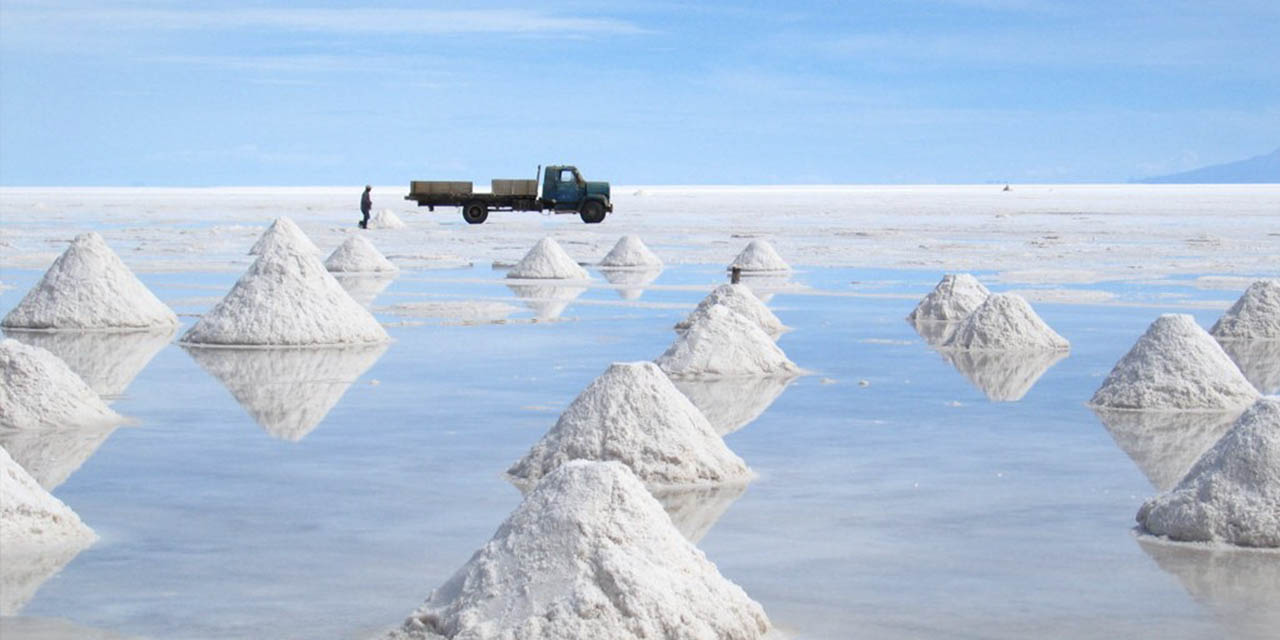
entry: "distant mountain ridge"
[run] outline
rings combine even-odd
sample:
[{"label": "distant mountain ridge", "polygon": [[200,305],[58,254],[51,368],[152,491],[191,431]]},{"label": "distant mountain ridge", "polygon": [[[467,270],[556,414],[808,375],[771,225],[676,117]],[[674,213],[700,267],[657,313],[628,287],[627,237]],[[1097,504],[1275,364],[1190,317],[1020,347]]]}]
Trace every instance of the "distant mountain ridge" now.
[{"label": "distant mountain ridge", "polygon": [[1225,184],[1280,183],[1280,147],[1273,152],[1238,161],[1208,166],[1183,172],[1137,180],[1136,182],[1152,184]]}]

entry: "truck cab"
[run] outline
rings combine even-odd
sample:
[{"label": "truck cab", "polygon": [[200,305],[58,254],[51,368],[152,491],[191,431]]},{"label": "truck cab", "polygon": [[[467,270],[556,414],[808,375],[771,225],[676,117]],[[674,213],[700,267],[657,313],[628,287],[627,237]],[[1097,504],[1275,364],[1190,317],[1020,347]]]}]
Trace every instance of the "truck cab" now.
[{"label": "truck cab", "polygon": [[541,198],[556,212],[579,212],[584,222],[597,223],[603,220],[606,213],[613,209],[610,199],[610,187],[608,182],[591,182],[584,180],[576,167],[567,165],[551,165],[544,168]]}]

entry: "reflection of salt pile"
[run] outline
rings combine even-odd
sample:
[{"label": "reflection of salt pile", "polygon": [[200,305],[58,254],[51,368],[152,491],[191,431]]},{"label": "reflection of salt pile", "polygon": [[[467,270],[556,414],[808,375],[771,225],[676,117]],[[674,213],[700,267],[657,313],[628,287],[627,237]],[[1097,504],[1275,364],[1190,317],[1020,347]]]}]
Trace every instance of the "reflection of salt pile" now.
[{"label": "reflection of salt pile", "polygon": [[939,347],[945,343],[960,325],[960,322],[945,322],[914,320],[907,320],[919,335],[929,346]]},{"label": "reflection of salt pile", "polygon": [[912,322],[958,322],[964,320],[984,302],[991,292],[973,276],[967,273],[944,275],[942,279],[918,304],[906,319]]},{"label": "reflection of salt pile", "polygon": [[1128,455],[1156,489],[1166,491],[1183,478],[1195,461],[1224,434],[1238,416],[1239,412],[1132,411],[1095,408],[1095,413],[1121,449]]},{"label": "reflection of salt pile", "polygon": [[639,237],[631,235],[625,235],[619,239],[610,252],[600,261],[599,266],[611,268],[642,268],[649,269],[662,267],[663,263],[656,255],[652,253]]},{"label": "reflection of salt pile", "polygon": [[1180,541],[1220,541],[1241,546],[1258,547],[1280,547],[1280,398],[1268,397],[1259,400],[1242,414],[1223,437],[1197,461],[1184,478],[1170,491],[1145,502],[1137,513],[1137,520],[1146,532]]},{"label": "reflection of salt pile", "polygon": [[222,383],[249,415],[273,437],[298,442],[316,427],[339,401],[354,381],[366,372],[381,356],[386,349],[385,343],[367,346],[289,349],[187,348],[188,353],[207,372]]},{"label": "reflection of salt pile", "polygon": [[498,529],[493,538],[423,604],[392,637],[403,638],[519,638],[523,640],[607,638],[711,638],[741,640],[760,638],[771,628],[763,610],[741,588],[721,576],[713,564],[672,526],[670,518],[634,475],[622,463],[569,462],[542,480]]},{"label": "reflection of salt pile", "polygon": [[378,274],[349,274],[335,273],[335,278],[345,291],[358,303],[366,308],[370,306],[374,301],[395,279],[395,274],[386,273]]},{"label": "reflection of salt pile", "polygon": [[586,287],[574,286],[531,284],[508,284],[507,286],[524,305],[534,312],[535,316],[538,320],[553,320],[559,318],[573,301],[586,291]]},{"label": "reflection of salt pile", "polygon": [[486,301],[431,301],[429,302],[407,302],[380,308],[384,312],[409,317],[439,319],[444,324],[471,325],[504,323],[508,316],[520,309],[505,303]]},{"label": "reflection of salt pile", "polygon": [[367,229],[402,229],[407,226],[391,209],[383,209],[373,214],[370,218],[367,224]]},{"label": "reflection of salt pile", "polygon": [[1219,344],[1228,355],[1237,365],[1245,377],[1263,394],[1273,394],[1280,393],[1280,340],[1261,340],[1257,341],[1223,340]]},{"label": "reflection of salt pile", "polygon": [[1231,632],[1233,638],[1264,640],[1273,640],[1280,625],[1280,579],[1280,553],[1260,550],[1177,544],[1141,535],[1137,542],[1162,570],[1175,576],[1195,601],[1208,607]]},{"label": "reflection of salt pile", "polygon": [[706,379],[676,379],[672,382],[701,412],[719,435],[723,436],[738,430],[755,420],[769,408],[795,378],[791,376],[768,376],[762,377]]},{"label": "reflection of salt pile", "polygon": [[626,465],[643,481],[651,485],[685,485],[745,482],[751,476],[746,464],[728,448],[695,406],[673,386],[670,380],[651,362],[615,363],[583,390],[564,412],[556,423],[508,473],[514,478],[529,482],[536,481],[570,460],[619,461]]},{"label": "reflection of salt pile", "polygon": [[1016,294],[992,294],[967,317],[942,346],[948,349],[984,350],[1012,350],[1033,349],[1066,350],[1070,347],[1068,341],[1054,331],[1041,319],[1024,299]]},{"label": "reflection of salt pile", "polygon": [[1115,366],[1090,401],[1090,405],[1117,409],[1158,410],[1164,409],[1225,410],[1242,408],[1260,396],[1217,343],[1187,314],[1164,314],[1151,324],[1145,333]]},{"label": "reflection of salt pile", "polygon": [[600,272],[611,285],[615,285],[619,297],[625,300],[636,300],[643,294],[645,286],[653,282],[663,272],[661,267],[645,269],[604,269]]},{"label": "reflection of salt pile", "polygon": [[1043,374],[1052,366],[1067,356],[1065,351],[1042,349],[999,351],[943,350],[942,355],[975,386],[979,389],[993,402],[1015,402],[1025,396]]},{"label": "reflection of salt pile", "polygon": [[69,507],[43,489],[4,449],[0,447],[0,550],[4,550],[0,568],[0,614],[11,615],[20,610],[44,581],[95,540],[96,536]]},{"label": "reflection of salt pile", "polygon": [[395,272],[399,269],[392,263],[370,242],[361,235],[353,234],[346,239],[326,260],[324,264],[327,270],[331,272],[365,273],[372,272]]},{"label": "reflection of salt pile", "polygon": [[276,219],[268,229],[262,234],[249,251],[249,255],[260,255],[275,247],[291,248],[295,251],[306,253],[310,255],[320,253],[319,249],[290,218],[282,216]]},{"label": "reflection of salt pile", "polygon": [[160,350],[166,346],[177,330],[171,326],[153,330],[119,332],[51,331],[6,330],[6,335],[26,344],[46,349],[62,360],[94,391],[101,396],[111,398],[121,396],[133,380]]},{"label": "reflection of salt pile", "polygon": [[729,266],[730,270],[735,267],[744,272],[767,272],[790,271],[791,267],[779,255],[768,241],[760,239],[756,239],[749,242],[747,246],[742,250]]},{"label": "reflection of salt pile", "polygon": [[145,640],[142,636],[127,635],[117,632],[83,626],[64,619],[23,616],[6,616],[0,616],[0,638],[14,638],[34,640]]},{"label": "reflection of salt pile", "polygon": [[677,332],[683,332],[706,316],[709,309],[714,306],[724,306],[757,324],[767,334],[774,339],[788,329],[772,311],[743,284],[724,284],[719,286],[706,296],[688,316],[675,325]]},{"label": "reflection of salt pile", "polygon": [[716,305],[707,309],[706,314],[691,326],[654,362],[671,377],[704,378],[769,375],[797,375],[800,370],[755,322],[721,305]]},{"label": "reflection of salt pile", "polygon": [[52,491],[62,484],[89,459],[120,425],[120,421],[115,422],[28,429],[0,428],[0,443],[21,466],[46,490]]},{"label": "reflection of salt pile", "polygon": [[1280,279],[1255,281],[1227,312],[1214,324],[1209,333],[1220,339],[1280,339]]},{"label": "reflection of salt pile", "polygon": [[181,342],[194,344],[303,346],[384,342],[390,338],[374,317],[349,295],[314,255],[276,246],[261,254],[225,297],[183,335]]},{"label": "reflection of salt pile", "polygon": [[732,484],[728,485],[654,490],[653,494],[670,517],[673,524],[687,540],[695,544],[703,538],[728,509],[747,489],[747,484]]},{"label": "reflection of salt pile", "polygon": [[8,313],[0,324],[7,328],[46,329],[139,329],[176,326],[178,321],[174,312],[153,295],[96,233],[90,232],[76,237],[69,247],[54,262],[39,281],[15,308]]},{"label": "reflection of salt pile", "polygon": [[51,353],[43,349],[26,345],[12,339],[4,339],[0,344],[0,416],[0,429],[46,429],[70,426],[83,426],[117,424],[123,419],[108,407],[68,366]]},{"label": "reflection of salt pile", "polygon": [[548,279],[570,279],[585,280],[590,278],[589,274],[572,259],[568,255],[553,238],[543,237],[507,274],[507,278]]}]

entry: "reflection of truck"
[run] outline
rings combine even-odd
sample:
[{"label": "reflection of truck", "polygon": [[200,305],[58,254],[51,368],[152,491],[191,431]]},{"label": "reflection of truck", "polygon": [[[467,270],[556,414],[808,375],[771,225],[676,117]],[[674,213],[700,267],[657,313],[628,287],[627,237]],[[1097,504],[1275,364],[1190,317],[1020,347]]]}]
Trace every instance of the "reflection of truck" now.
[{"label": "reflection of truck", "polygon": [[464,219],[471,224],[484,223],[490,210],[531,211],[551,211],[555,213],[578,213],[585,223],[600,223],[612,209],[609,182],[586,182],[575,167],[566,165],[547,166],[541,173],[541,196],[539,192],[538,180],[513,180],[493,179],[490,193],[473,192],[472,182],[428,181],[411,181],[409,194],[405,198],[433,210],[437,206],[456,206],[462,209]]}]

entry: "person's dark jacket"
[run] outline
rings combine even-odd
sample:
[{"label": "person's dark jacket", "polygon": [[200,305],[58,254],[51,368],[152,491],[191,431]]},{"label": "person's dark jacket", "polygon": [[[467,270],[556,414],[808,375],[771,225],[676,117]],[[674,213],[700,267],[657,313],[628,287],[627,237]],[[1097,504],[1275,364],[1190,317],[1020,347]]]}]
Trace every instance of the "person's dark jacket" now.
[{"label": "person's dark jacket", "polygon": [[366,190],[362,194],[360,207],[363,214],[368,215],[371,209],[371,200],[370,191]]}]

